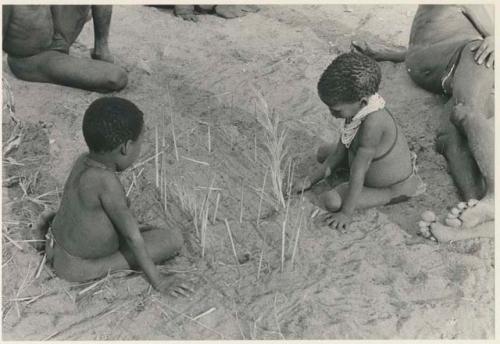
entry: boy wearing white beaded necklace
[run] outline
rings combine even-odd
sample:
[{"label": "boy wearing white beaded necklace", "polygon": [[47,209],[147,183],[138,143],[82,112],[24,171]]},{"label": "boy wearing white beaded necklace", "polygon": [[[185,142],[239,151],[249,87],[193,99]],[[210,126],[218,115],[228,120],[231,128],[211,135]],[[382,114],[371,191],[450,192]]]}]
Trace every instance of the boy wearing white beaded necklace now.
[{"label": "boy wearing white beaded necklace", "polygon": [[332,171],[344,165],[349,168],[349,181],[321,194],[320,198],[321,206],[333,213],[327,219],[330,226],[344,231],[350,222],[355,209],[367,208],[401,201],[423,192],[426,187],[416,173],[414,162],[405,137],[392,115],[385,106],[385,100],[377,93],[381,79],[381,69],[375,61],[362,54],[352,52],[339,55],[322,74],[318,84],[318,92],[321,99],[329,108],[331,115],[344,121],[338,143],[320,147],[317,154],[317,159],[320,164],[313,174],[294,186],[294,191],[306,190],[330,175]]}]

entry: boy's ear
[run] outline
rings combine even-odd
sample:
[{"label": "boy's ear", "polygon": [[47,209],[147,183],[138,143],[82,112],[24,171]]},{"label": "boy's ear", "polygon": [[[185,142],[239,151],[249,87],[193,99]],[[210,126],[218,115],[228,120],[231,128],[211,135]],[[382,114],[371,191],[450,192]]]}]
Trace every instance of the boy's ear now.
[{"label": "boy's ear", "polygon": [[368,97],[364,96],[366,97],[362,97],[360,101],[360,106],[363,107],[367,105],[368,103]]}]

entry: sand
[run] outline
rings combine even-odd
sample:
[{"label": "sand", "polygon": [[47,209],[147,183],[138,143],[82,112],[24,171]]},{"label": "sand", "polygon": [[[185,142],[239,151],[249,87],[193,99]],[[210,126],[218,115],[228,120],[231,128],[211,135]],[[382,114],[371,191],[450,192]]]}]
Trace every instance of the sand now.
[{"label": "sand", "polygon": [[[274,210],[271,195],[263,202],[262,219],[257,225],[259,193],[264,176],[264,132],[257,120],[254,88],[260,91],[288,129],[287,147],[297,163],[295,177],[305,176],[314,159],[314,150],[322,143],[337,139],[337,125],[315,93],[318,76],[335,56],[348,49],[351,38],[405,45],[416,6],[264,6],[260,12],[232,21],[205,14],[196,25],[174,17],[171,10],[134,6],[115,6],[109,43],[118,63],[129,71],[129,86],[118,95],[134,101],[146,114],[146,141],[141,155],[144,159],[154,154],[154,130],[166,117],[165,160],[168,184],[168,208],[165,214],[155,182],[154,161],[121,176],[127,190],[135,174],[145,167],[130,194],[135,214],[141,220],[181,227],[186,244],[180,256],[160,267],[165,272],[174,272],[190,281],[197,291],[191,298],[177,299],[154,292],[140,273],[116,273],[86,291],[93,283],[79,284],[63,281],[44,268],[37,279],[33,277],[42,257],[26,242],[12,243],[3,235],[3,339],[231,339],[414,339],[494,339],[494,283],[493,240],[480,239],[452,244],[436,244],[416,236],[420,212],[430,208],[442,216],[459,201],[445,162],[433,149],[434,133],[444,115],[444,98],[416,88],[401,65],[382,62],[383,80],[380,91],[418,156],[419,173],[429,186],[426,193],[405,203],[358,212],[348,233],[342,234],[323,225],[320,214],[312,219],[315,192],[291,199],[285,238],[285,271],[281,271],[282,225],[286,212]],[[75,157],[86,150],[81,132],[82,114],[90,102],[101,96],[96,93],[50,85],[23,82],[14,78],[4,61],[3,73],[15,94],[16,116],[21,121],[22,141],[3,164],[4,181],[11,176],[21,176],[22,186],[3,187],[3,233],[15,240],[29,240],[33,234],[28,226],[45,207],[57,207],[59,192]],[[200,242],[190,212],[182,208],[175,186],[187,189],[191,199],[202,200],[212,179],[217,190],[210,195],[209,220],[213,214],[217,192],[221,197],[216,220],[207,224],[205,254],[202,260]],[[72,49],[72,54],[86,58],[93,43],[92,28],[88,25]],[[15,126],[3,109],[3,138],[5,144]],[[224,219],[228,221],[240,263],[236,263]],[[303,219],[293,266],[291,260],[299,219]],[[175,156],[170,115],[174,120],[179,162]],[[243,184],[243,215],[240,223],[241,188]],[[208,152],[207,123],[210,127],[211,148]],[[269,180],[265,194],[272,195]]]}]

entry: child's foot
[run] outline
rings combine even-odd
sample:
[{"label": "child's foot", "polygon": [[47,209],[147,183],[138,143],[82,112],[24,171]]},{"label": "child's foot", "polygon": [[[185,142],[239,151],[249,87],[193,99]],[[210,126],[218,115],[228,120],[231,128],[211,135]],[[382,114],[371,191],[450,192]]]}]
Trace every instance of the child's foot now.
[{"label": "child's foot", "polygon": [[421,218],[422,219],[419,223],[419,234],[423,236],[424,238],[429,239],[434,241],[438,241],[437,240],[431,231],[431,226],[435,223],[437,218],[435,214],[431,211],[426,211],[422,213]]},{"label": "child's foot", "polygon": [[45,246],[45,237],[47,233],[53,219],[56,213],[52,211],[43,211],[40,215],[36,223],[32,226],[33,232],[32,239],[37,241],[32,241],[32,246],[38,251],[44,250]]}]

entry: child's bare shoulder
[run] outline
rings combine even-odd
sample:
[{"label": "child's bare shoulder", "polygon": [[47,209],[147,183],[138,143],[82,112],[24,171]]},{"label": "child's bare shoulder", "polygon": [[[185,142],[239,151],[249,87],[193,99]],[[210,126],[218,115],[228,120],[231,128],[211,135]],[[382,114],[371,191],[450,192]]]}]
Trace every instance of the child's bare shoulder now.
[{"label": "child's bare shoulder", "polygon": [[364,119],[360,127],[360,133],[359,131],[360,139],[360,143],[369,141],[378,140],[384,132],[388,122],[391,117],[382,110],[372,113]]}]

